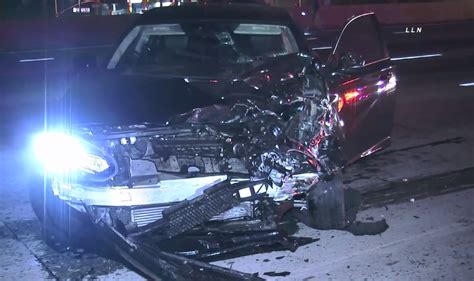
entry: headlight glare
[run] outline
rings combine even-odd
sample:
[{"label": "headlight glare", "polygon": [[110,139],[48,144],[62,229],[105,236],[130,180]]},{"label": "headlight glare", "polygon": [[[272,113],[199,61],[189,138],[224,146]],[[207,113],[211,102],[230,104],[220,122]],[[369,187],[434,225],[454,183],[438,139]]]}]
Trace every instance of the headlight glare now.
[{"label": "headlight glare", "polygon": [[86,145],[73,136],[61,133],[43,133],[36,137],[34,141],[34,150],[37,158],[42,164],[46,170],[55,173],[64,173],[74,171],[82,170],[89,173],[101,173],[108,169],[110,166],[106,160],[99,156],[92,154],[86,149]]}]

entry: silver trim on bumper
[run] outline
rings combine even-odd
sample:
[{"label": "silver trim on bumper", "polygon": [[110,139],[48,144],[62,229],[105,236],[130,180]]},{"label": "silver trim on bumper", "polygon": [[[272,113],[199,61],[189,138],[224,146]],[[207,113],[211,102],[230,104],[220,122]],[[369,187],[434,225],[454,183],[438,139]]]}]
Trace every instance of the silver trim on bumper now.
[{"label": "silver trim on bumper", "polygon": [[165,180],[155,185],[145,186],[138,186],[131,188],[126,186],[104,187],[89,187],[76,184],[66,184],[54,181],[52,187],[53,193],[62,200],[72,203],[100,206],[113,206],[117,207],[122,206],[139,206],[171,203],[194,198],[202,194],[205,189],[222,182],[228,178],[225,174],[220,176],[215,176],[169,180]]}]

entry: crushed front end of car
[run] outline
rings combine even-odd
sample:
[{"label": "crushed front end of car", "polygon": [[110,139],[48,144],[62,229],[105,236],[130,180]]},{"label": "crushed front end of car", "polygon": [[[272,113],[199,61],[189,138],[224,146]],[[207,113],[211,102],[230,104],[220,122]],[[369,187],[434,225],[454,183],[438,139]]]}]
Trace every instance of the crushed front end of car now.
[{"label": "crushed front end of car", "polygon": [[[84,232],[80,227],[71,231],[73,224],[65,224],[57,210],[68,210],[87,218],[99,235],[135,267],[152,279],[208,280],[259,279],[256,275],[213,266],[205,261],[280,248],[294,250],[300,245],[311,242],[311,238],[294,237],[289,227],[288,214],[308,225],[320,229],[351,229],[352,233],[364,233],[354,224],[359,198],[347,201],[340,173],[343,166],[383,148],[389,143],[393,122],[396,81],[393,66],[382,39],[375,16],[371,12],[349,19],[324,66],[312,53],[286,11],[267,7],[251,8],[244,6],[185,6],[157,9],[144,14],[120,44],[104,70],[82,74],[66,93],[59,94],[56,101],[45,100],[47,130],[35,140],[35,151],[47,174],[44,189],[32,189],[38,200],[32,200],[33,208],[47,229],[67,225],[70,234]],[[386,224],[377,227],[376,233],[386,229]]]},{"label": "crushed front end of car", "polygon": [[[195,109],[173,118],[165,125],[146,124],[115,126],[97,125],[77,128],[70,134],[49,132],[41,135],[36,142],[36,150],[45,167],[51,171],[49,179],[52,193],[63,202],[90,218],[102,238],[119,251],[126,260],[152,278],[211,280],[258,279],[255,275],[242,273],[208,264],[203,261],[267,250],[273,247],[294,250],[300,245],[311,242],[311,238],[292,237],[286,226],[285,216],[291,209],[307,209],[307,194],[320,183],[330,181],[338,174],[342,161],[337,143],[338,130],[337,97],[328,95],[323,78],[316,70],[303,67],[292,73],[288,73],[268,92],[269,96],[244,98],[239,94],[223,103]],[[258,91],[266,74],[243,82]],[[346,217],[341,217],[336,223],[343,227]],[[304,57],[307,67],[312,59]]]}]

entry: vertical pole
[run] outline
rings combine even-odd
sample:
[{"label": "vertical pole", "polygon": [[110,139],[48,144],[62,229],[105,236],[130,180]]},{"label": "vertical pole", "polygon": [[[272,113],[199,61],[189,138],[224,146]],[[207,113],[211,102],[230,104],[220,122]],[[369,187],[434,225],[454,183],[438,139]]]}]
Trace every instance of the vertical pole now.
[{"label": "vertical pole", "polygon": [[59,16],[58,5],[57,1],[59,0],[54,0],[54,7],[55,17],[58,18]]}]

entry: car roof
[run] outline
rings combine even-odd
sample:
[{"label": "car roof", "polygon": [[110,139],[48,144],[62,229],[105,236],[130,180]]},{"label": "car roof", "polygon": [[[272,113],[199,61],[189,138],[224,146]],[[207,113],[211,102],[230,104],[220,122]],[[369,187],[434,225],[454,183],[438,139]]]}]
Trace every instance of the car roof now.
[{"label": "car roof", "polygon": [[163,23],[191,21],[238,21],[278,23],[293,23],[291,18],[285,9],[265,5],[251,4],[188,4],[180,6],[172,6],[152,9],[143,14],[136,23],[136,25]]}]

